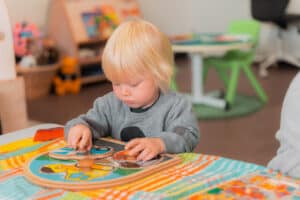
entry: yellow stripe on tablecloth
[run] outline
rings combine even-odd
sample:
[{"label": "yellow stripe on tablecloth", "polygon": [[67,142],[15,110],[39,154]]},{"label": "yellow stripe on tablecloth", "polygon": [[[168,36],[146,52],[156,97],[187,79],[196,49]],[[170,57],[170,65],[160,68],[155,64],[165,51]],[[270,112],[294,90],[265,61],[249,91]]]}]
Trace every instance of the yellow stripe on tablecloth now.
[{"label": "yellow stripe on tablecloth", "polygon": [[2,154],[18,150],[19,149],[27,147],[32,146],[35,144],[37,144],[40,142],[34,142],[32,138],[26,138],[24,139],[23,139],[12,142],[9,143],[4,145],[1,145],[0,154]]},{"label": "yellow stripe on tablecloth", "polygon": [[3,170],[8,170],[16,168],[21,167],[26,163],[26,161],[39,154],[44,153],[48,151],[50,151],[54,149],[60,148],[66,145],[65,141],[61,139],[62,140],[58,140],[51,142],[51,143],[41,147],[38,149],[34,151],[26,153],[25,154],[12,157],[8,158],[9,159],[0,160],[0,168]]}]

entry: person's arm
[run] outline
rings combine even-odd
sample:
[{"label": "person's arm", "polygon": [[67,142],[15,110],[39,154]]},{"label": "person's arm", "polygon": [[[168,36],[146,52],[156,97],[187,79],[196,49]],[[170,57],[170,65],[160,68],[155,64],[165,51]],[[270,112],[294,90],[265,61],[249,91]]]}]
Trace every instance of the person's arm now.
[{"label": "person's arm", "polygon": [[281,113],[281,117],[280,128],[275,136],[280,143],[280,147],[277,152],[277,154],[270,162],[267,166],[273,169],[278,170],[293,177],[300,177],[300,72],[292,81],[286,94],[284,100]]},{"label": "person's arm", "polygon": [[66,123],[65,128],[65,138],[67,138],[70,128],[78,124],[82,124],[85,125],[90,128],[91,132],[92,132],[93,138],[97,138],[109,135],[111,127],[110,124],[111,120],[110,109],[110,105],[109,107],[107,96],[97,98],[94,103],[92,108],[85,114],[83,114],[74,119],[71,120]]},{"label": "person's arm", "polygon": [[167,117],[166,122],[166,132],[161,133],[159,137],[163,140],[165,147],[165,151],[168,153],[172,153],[191,152],[197,145],[199,141],[200,137],[199,129],[198,128],[197,121],[194,114],[192,110],[192,106],[191,102],[186,99],[182,98],[175,104],[173,106],[170,112]]}]

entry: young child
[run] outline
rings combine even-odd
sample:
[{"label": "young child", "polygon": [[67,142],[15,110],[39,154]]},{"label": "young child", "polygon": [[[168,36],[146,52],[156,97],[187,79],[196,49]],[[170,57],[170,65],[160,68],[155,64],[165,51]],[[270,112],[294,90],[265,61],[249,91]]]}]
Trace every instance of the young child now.
[{"label": "young child", "polygon": [[280,128],[276,134],[276,138],[280,143],[280,147],[277,152],[277,155],[269,162],[268,167],[286,174],[295,178],[300,178],[300,73],[298,73],[291,83],[287,92],[285,96],[281,113],[281,117]]},{"label": "young child", "polygon": [[173,54],[170,43],[167,37],[154,26],[150,23],[142,20],[137,19],[122,23],[113,33],[107,42],[102,55],[102,65],[105,75],[112,82],[113,91],[102,97],[96,99],[92,108],[85,114],[68,122],[65,128],[65,132],[68,139],[68,144],[80,150],[90,150],[92,143],[92,138],[97,138],[111,136],[116,139],[128,142],[125,146],[131,156],[137,156],[137,159],[145,161],[153,158],[159,154],[164,152],[171,153],[190,152],[195,148],[199,140],[199,132],[196,119],[192,111],[192,104],[182,95],[169,91],[170,80],[172,76],[174,65]]}]

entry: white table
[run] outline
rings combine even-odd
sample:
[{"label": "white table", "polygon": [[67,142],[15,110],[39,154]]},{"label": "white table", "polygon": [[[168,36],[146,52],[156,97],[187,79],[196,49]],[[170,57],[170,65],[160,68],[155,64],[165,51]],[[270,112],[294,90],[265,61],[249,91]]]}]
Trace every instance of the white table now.
[{"label": "white table", "polygon": [[213,94],[205,95],[203,90],[202,71],[203,59],[202,61],[203,56],[216,55],[223,54],[228,51],[237,49],[242,50],[248,50],[251,46],[251,42],[245,42],[241,41],[241,42],[228,43],[216,44],[217,43],[211,44],[206,43],[186,45],[188,44],[176,44],[172,45],[172,48],[175,53],[188,53],[191,59],[191,63],[192,71],[191,69],[192,77],[192,81],[191,85],[192,89],[191,99],[194,104],[203,104],[220,108],[225,108],[226,104],[224,99],[215,98]]}]

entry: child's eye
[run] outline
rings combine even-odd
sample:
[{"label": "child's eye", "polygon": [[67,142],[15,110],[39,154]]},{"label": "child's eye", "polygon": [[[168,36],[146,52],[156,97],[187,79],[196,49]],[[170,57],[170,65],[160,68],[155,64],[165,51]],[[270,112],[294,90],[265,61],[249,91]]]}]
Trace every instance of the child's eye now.
[{"label": "child's eye", "polygon": [[136,87],[142,82],[137,82],[130,85],[132,87]]}]

